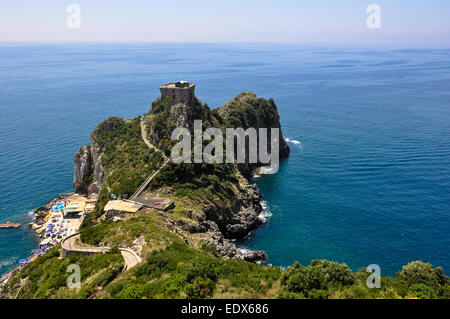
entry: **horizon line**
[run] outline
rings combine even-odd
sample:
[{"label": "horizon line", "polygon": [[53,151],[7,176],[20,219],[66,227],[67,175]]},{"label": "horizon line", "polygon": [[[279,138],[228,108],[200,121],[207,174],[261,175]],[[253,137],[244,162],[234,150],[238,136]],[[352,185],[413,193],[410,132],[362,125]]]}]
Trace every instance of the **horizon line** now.
[{"label": "horizon line", "polygon": [[353,48],[357,47],[360,48],[375,49],[384,48],[403,49],[448,50],[450,49],[450,44],[445,44],[441,46],[431,45],[399,44],[385,43],[367,44],[369,43],[356,43],[350,42],[346,43],[338,42],[312,42],[290,41],[268,41],[264,42],[256,41],[182,41],[70,41],[48,40],[28,40],[6,41],[0,40],[0,44],[49,44],[53,45],[62,44],[184,44],[188,45],[203,44],[244,44],[265,45],[269,44],[272,45],[286,45],[329,46],[335,46],[344,47],[348,46]]}]

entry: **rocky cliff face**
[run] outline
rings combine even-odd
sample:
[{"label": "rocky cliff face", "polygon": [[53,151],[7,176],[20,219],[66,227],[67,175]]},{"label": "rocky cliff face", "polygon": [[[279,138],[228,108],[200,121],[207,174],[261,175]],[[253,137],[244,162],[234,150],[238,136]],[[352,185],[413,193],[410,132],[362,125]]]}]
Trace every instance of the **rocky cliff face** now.
[{"label": "rocky cliff face", "polygon": [[209,127],[214,126],[210,121],[210,117],[211,113],[208,107],[202,104],[200,100],[195,97],[188,103],[182,102],[173,104],[170,99],[157,99],[153,104],[152,109],[149,115],[145,117],[146,125],[148,129],[149,139],[154,145],[161,146],[161,141],[166,140],[170,140],[170,135],[173,129],[181,127],[189,129],[193,134],[193,128],[194,120],[202,120],[204,127]]},{"label": "rocky cliff face", "polygon": [[[279,142],[279,152],[280,160],[289,156],[290,149],[283,136],[277,107],[273,99],[266,100],[262,98],[258,98],[253,92],[242,92],[217,110],[225,121],[228,127],[238,128],[239,127],[245,129],[252,128],[256,129],[258,136],[258,150],[261,149],[259,131],[260,128],[266,128],[269,135],[271,128],[279,128],[279,134],[278,138]],[[246,157],[246,163],[238,164],[239,169],[246,178],[251,176],[254,170],[258,167],[267,165],[262,163],[250,163]],[[271,153],[271,142],[268,136],[266,150]],[[248,154],[249,146],[246,142],[246,154]]]},{"label": "rocky cliff face", "polygon": [[74,177],[73,186],[77,192],[82,193],[87,193],[89,185],[88,180],[93,175],[92,163],[91,146],[81,146],[75,154],[74,157]]},{"label": "rocky cliff face", "polygon": [[88,195],[94,193],[98,193],[103,182],[105,171],[101,163],[100,157],[102,152],[100,147],[93,142],[91,145],[85,146],[81,146],[75,154],[74,157],[74,175],[73,186],[77,193]]},{"label": "rocky cliff face", "polygon": [[213,221],[226,239],[240,239],[248,235],[253,230],[262,224],[262,220],[259,216],[262,210],[261,201],[262,196],[256,185],[249,184],[242,176],[241,178],[242,188],[240,188],[236,199],[232,207],[222,207],[213,203],[205,203],[202,208],[204,215],[205,220]]}]

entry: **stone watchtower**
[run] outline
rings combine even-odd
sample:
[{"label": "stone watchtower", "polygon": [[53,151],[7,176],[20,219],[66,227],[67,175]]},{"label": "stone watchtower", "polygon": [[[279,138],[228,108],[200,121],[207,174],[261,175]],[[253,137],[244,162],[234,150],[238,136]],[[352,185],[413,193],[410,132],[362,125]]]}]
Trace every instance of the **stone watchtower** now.
[{"label": "stone watchtower", "polygon": [[194,96],[195,84],[184,81],[178,81],[180,82],[166,84],[160,87],[161,95],[161,99],[163,99],[167,96],[170,96],[172,99],[172,104],[176,104],[180,103],[187,104],[194,100],[195,94]]}]

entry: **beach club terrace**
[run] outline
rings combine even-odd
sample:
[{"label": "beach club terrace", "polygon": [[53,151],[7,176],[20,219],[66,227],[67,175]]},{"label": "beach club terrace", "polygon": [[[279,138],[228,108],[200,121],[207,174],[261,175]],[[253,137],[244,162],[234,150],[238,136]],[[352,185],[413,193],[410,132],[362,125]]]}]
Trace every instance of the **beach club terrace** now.
[{"label": "beach club terrace", "polygon": [[83,215],[85,210],[86,203],[83,201],[68,201],[65,206],[63,210],[64,216],[64,218],[77,217]]},{"label": "beach club terrace", "polygon": [[86,213],[91,212],[94,210],[97,199],[95,198],[87,198],[78,194],[74,194],[69,198],[65,201],[63,209],[64,218],[68,218],[79,217],[83,216]]}]

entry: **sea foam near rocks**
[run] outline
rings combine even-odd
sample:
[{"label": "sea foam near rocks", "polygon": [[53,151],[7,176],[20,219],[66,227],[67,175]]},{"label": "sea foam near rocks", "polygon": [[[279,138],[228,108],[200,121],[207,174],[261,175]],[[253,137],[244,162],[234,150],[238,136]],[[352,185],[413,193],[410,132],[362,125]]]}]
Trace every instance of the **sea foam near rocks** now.
[{"label": "sea foam near rocks", "polygon": [[261,201],[262,210],[259,216],[263,221],[264,222],[266,222],[272,215],[272,214],[268,206],[267,202],[263,200],[264,201]]},{"label": "sea foam near rocks", "polygon": [[288,144],[289,143],[293,144],[301,148],[302,150],[303,148],[302,143],[300,141],[293,139],[289,138],[285,138],[285,140]]}]

